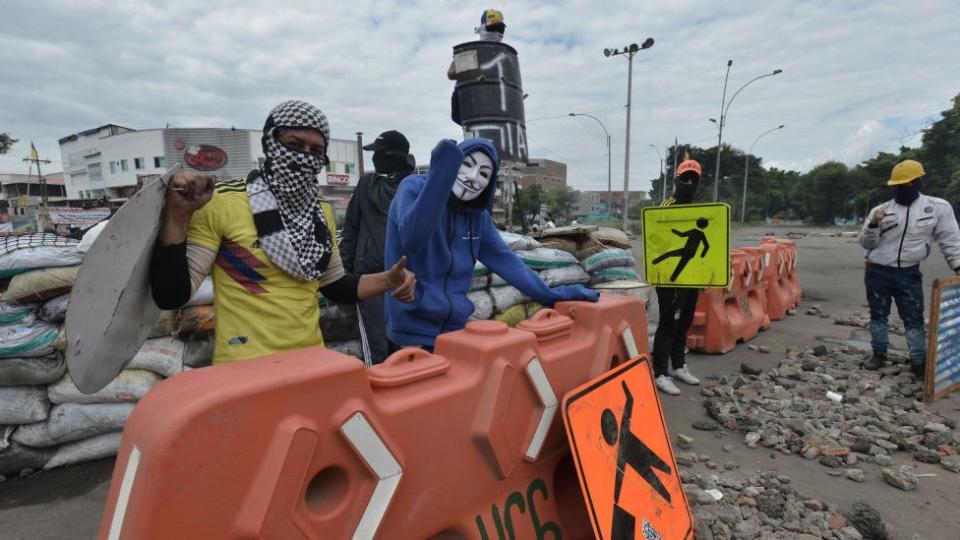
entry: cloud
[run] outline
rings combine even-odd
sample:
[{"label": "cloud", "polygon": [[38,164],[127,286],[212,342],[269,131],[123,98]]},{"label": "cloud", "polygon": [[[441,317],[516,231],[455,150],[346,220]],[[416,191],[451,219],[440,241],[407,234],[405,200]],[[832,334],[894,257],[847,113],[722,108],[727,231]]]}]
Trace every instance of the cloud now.
[{"label": "cloud", "polygon": [[[613,187],[622,189],[625,146],[627,63],[624,57],[603,57],[602,50],[654,37],[657,44],[634,58],[630,162],[631,186],[646,189],[660,167],[651,143],[661,151],[678,136],[682,142],[704,146],[715,144],[716,131],[706,119],[718,116],[727,59],[734,59],[727,96],[755,76],[780,68],[783,74],[757,81],[742,91],[731,106],[723,141],[745,149],[759,133],[782,123],[788,127],[763,139],[754,151],[768,163],[804,170],[831,158],[852,164],[878,151],[917,143],[917,131],[946,107],[960,89],[948,74],[960,72],[960,46],[950,0],[913,0],[909,17],[924,24],[904,24],[903,4],[889,0],[850,2],[717,2],[686,0],[663,3],[576,1],[513,3],[501,6],[508,25],[506,38],[520,53],[531,154],[567,162],[570,184],[582,189],[607,189],[607,154],[603,130],[589,119],[567,117],[569,111],[595,114],[612,135]],[[5,30],[0,36],[0,103],[0,128],[22,141],[0,160],[0,170],[20,172],[31,138],[49,159],[59,159],[58,138],[110,122],[137,128],[202,125],[259,128],[269,108],[285,98],[301,98],[318,104],[329,116],[335,137],[352,138],[361,130],[369,138],[389,128],[406,132],[421,163],[438,139],[460,137],[459,129],[449,121],[450,82],[444,77],[455,43],[471,40],[485,3],[436,1],[392,2],[377,0],[266,3],[165,1],[77,2],[15,2],[4,7]]]}]

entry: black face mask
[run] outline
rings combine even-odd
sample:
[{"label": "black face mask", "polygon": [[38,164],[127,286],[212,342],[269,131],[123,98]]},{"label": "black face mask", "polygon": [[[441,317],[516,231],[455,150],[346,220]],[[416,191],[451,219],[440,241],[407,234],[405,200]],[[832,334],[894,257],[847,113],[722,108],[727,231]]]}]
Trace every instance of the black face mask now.
[{"label": "black face mask", "polygon": [[406,155],[385,151],[378,151],[373,154],[372,159],[375,169],[378,173],[385,174],[389,174],[409,167]]},{"label": "black face mask", "polygon": [[907,184],[894,186],[894,198],[896,203],[903,206],[909,206],[919,197],[921,188],[921,179],[916,179]]},{"label": "black face mask", "polygon": [[697,177],[691,183],[680,182],[679,179],[675,180],[674,198],[679,203],[689,203],[693,202],[699,183],[699,178]]}]

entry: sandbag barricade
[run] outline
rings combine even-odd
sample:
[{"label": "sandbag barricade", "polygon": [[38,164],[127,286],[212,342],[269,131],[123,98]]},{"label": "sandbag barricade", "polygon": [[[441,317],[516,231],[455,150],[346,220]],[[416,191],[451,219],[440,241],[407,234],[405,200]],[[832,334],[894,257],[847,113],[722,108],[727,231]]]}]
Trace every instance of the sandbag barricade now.
[{"label": "sandbag barricade", "polygon": [[126,426],[101,527],[100,538],[589,538],[592,534],[558,409],[561,395],[625,360],[647,352],[646,317],[640,301],[627,297],[601,295],[599,303],[562,302],[511,329],[499,321],[473,321],[464,330],[439,336],[434,355],[418,349],[403,349],[369,370],[352,358],[318,347],[188,372],[160,384],[137,405]]},{"label": "sandbag barricade", "polygon": [[760,247],[764,253],[764,260],[766,265],[765,276],[767,287],[767,312],[771,320],[782,320],[787,314],[788,310],[793,309],[799,303],[801,292],[797,276],[797,266],[796,248],[795,241],[764,237]]}]

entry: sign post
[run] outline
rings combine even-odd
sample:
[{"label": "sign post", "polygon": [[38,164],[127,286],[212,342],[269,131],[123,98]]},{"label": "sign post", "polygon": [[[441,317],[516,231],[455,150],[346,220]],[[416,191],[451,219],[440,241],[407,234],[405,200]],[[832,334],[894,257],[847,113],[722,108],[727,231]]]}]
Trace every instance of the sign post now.
[{"label": "sign post", "polygon": [[643,234],[645,277],[646,282],[655,285],[674,287],[703,288],[708,287],[728,287],[730,280],[730,207],[722,203],[712,203],[643,208]]}]

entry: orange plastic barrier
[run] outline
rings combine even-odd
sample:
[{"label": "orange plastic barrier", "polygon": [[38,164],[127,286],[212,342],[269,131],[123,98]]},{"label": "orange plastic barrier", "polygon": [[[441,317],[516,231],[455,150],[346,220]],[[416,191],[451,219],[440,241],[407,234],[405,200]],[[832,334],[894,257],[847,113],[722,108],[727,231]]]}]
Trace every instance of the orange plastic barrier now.
[{"label": "orange plastic barrier", "polygon": [[766,271],[767,287],[767,312],[772,320],[780,320],[784,318],[788,310],[797,306],[801,296],[801,291],[797,274],[797,254],[795,242],[791,240],[768,237],[764,237],[761,244],[761,248],[764,252],[767,265]]},{"label": "orange plastic barrier", "polygon": [[744,291],[740,302],[746,315],[756,326],[757,330],[765,330],[770,327],[771,321],[767,309],[767,298],[766,265],[764,251],[759,247],[746,247],[739,249],[748,255],[748,272],[744,279]]},{"label": "orange plastic barrier", "polygon": [[165,538],[588,538],[593,535],[558,411],[560,396],[626,360],[647,352],[646,317],[641,303],[632,297],[602,295],[598,303],[562,302],[512,329],[496,321],[472,321],[465,330],[441,335],[433,355],[418,349],[403,349],[368,371],[357,359],[317,347],[186,372],[161,383],[136,406],[125,428],[99,537],[138,539]]}]

